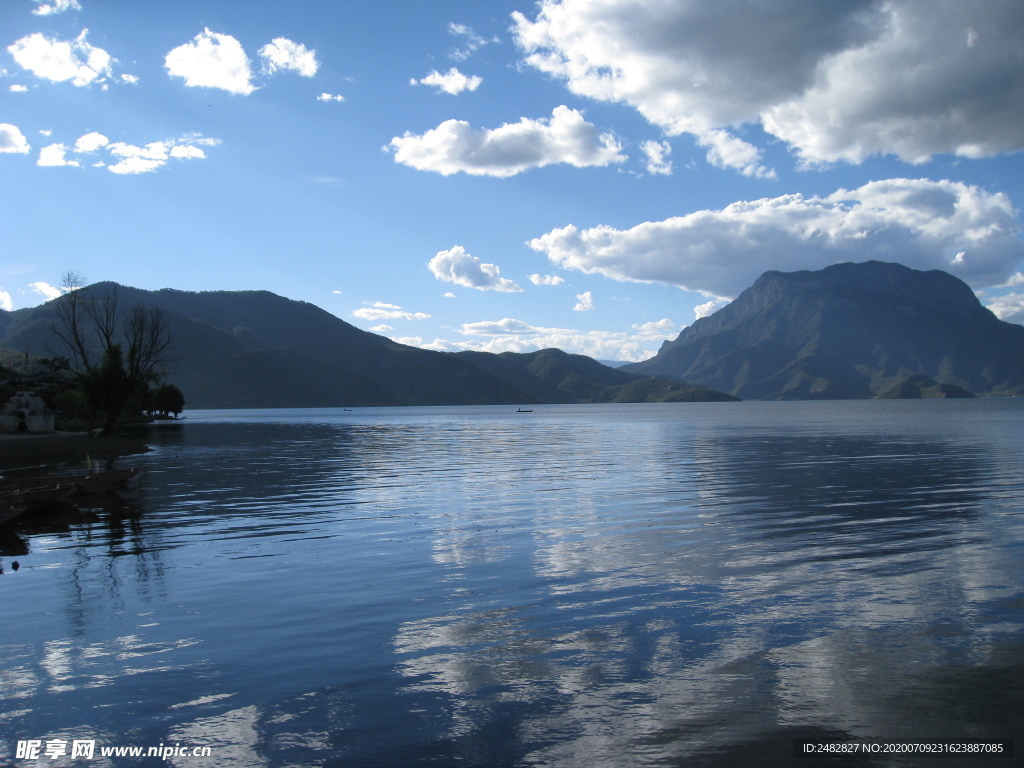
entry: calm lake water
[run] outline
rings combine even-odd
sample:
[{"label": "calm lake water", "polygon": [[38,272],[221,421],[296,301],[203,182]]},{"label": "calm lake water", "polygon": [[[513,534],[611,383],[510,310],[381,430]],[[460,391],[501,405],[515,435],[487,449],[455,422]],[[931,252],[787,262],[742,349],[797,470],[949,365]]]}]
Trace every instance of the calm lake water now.
[{"label": "calm lake water", "polygon": [[[99,500],[78,516],[41,522],[0,545],[0,765],[349,766],[652,766],[811,765],[792,758],[793,738],[932,740],[1010,738],[1024,751],[1024,400],[536,406],[529,415],[508,407],[207,411],[142,433],[155,452],[118,461],[146,468],[139,487],[120,501]],[[95,760],[15,759],[17,740],[95,740]],[[211,746],[212,758],[100,758],[100,746]],[[914,761],[859,760],[824,765],[909,765]],[[1006,759],[952,764],[1016,764]]]}]

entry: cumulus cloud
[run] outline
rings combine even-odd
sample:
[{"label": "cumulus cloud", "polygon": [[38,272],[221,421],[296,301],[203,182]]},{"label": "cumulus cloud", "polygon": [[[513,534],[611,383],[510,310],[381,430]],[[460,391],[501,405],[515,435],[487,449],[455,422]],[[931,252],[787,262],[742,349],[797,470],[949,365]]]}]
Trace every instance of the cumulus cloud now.
[{"label": "cumulus cloud", "polygon": [[68,148],[63,144],[57,143],[45,147],[41,149],[37,165],[47,167],[80,166],[79,162],[75,160],[69,160],[65,158]]},{"label": "cumulus cloud", "polygon": [[500,268],[494,264],[484,263],[478,258],[467,253],[462,246],[455,246],[445,251],[439,251],[427,264],[432,274],[439,280],[470,288],[481,290],[493,290],[501,292],[521,292],[523,289],[510,279],[500,277]]},{"label": "cumulus cloud", "polygon": [[102,82],[111,75],[112,57],[105,51],[86,42],[87,30],[83,29],[77,39],[68,41],[48,38],[40,33],[34,33],[20,39],[7,48],[16,62],[23,68],[37,77],[55,82],[71,81],[75,86],[85,86],[95,82]]},{"label": "cumulus cloud", "polygon": [[401,306],[376,301],[373,305],[353,311],[352,315],[358,318],[370,320],[401,319],[411,320],[428,319],[431,315],[421,312],[413,313],[405,311]]},{"label": "cumulus cloud", "polygon": [[44,0],[35,0],[38,4],[36,8],[32,11],[33,14],[42,16],[58,14],[70,10],[82,10],[81,6],[77,0],[54,0],[54,2],[44,2]]},{"label": "cumulus cloud", "polygon": [[90,153],[108,145],[109,141],[107,137],[97,132],[94,132],[84,135],[77,140],[74,146],[75,153]]},{"label": "cumulus cloud", "polygon": [[593,298],[591,290],[576,295],[577,301],[578,302],[573,308],[574,311],[588,311],[594,308]]},{"label": "cumulus cloud", "polygon": [[372,332],[379,333],[384,333],[389,332],[395,330],[392,326],[385,324],[379,324],[381,325],[374,326],[370,329]]},{"label": "cumulus cloud", "polygon": [[317,96],[317,100],[322,101],[327,101],[342,102],[346,100],[344,96],[335,94],[330,94],[325,92]]},{"label": "cumulus cloud", "polygon": [[410,84],[415,85],[419,84],[434,86],[440,92],[456,95],[464,91],[475,91],[483,81],[482,77],[476,76],[468,76],[462,73],[457,68],[453,67],[446,73],[442,74],[437,71],[433,70],[420,80],[411,79]]},{"label": "cumulus cloud", "polygon": [[454,341],[436,339],[428,344],[415,344],[424,348],[446,351],[474,350],[498,353],[507,351],[526,352],[555,347],[571,353],[583,354],[595,358],[637,361],[653,356],[662,342],[675,336],[676,325],[669,319],[634,325],[629,332],[620,332],[593,330],[589,331],[551,327],[536,326],[514,318],[504,318],[496,321],[484,321],[464,324],[456,330],[466,339]]},{"label": "cumulus cloud", "polygon": [[646,141],[640,146],[647,158],[646,166],[647,172],[656,175],[671,175],[672,171],[672,162],[668,159],[671,153],[671,148],[668,142]]},{"label": "cumulus cloud", "polygon": [[993,299],[985,306],[1002,320],[1020,324],[1024,324],[1024,293],[1016,292],[1011,292]]},{"label": "cumulus cloud", "polygon": [[48,301],[59,297],[63,293],[60,289],[40,281],[41,282],[30,283],[29,287],[42,296]]},{"label": "cumulus cloud", "polygon": [[0,123],[0,153],[10,153],[27,154],[31,148],[26,138],[17,127],[11,124]]},{"label": "cumulus cloud", "polygon": [[251,82],[252,76],[251,63],[239,41],[232,36],[213,32],[207,28],[190,42],[172,49],[165,57],[165,66],[170,76],[183,78],[186,86],[218,88],[232,93],[248,95],[257,89]]},{"label": "cumulus cloud", "polygon": [[28,91],[28,88],[26,86],[19,84],[13,84],[9,86],[9,91],[13,93],[23,93]]},{"label": "cumulus cloud", "polygon": [[712,299],[712,300],[694,307],[695,318],[700,319],[709,316],[728,302],[718,299]]},{"label": "cumulus cloud", "polygon": [[392,139],[389,146],[393,149],[396,161],[417,169],[433,171],[446,175],[462,172],[473,175],[509,177],[530,169],[563,162],[577,167],[605,166],[626,160],[621,147],[611,133],[600,133],[594,125],[585,121],[581,113],[563,105],[555,108],[550,119],[522,119],[517,123],[503,125],[496,129],[474,129],[467,121],[449,120],[421,135],[407,134]]},{"label": "cumulus cloud", "polygon": [[12,298],[9,292],[0,289],[0,309],[7,311],[13,311],[14,309]]},{"label": "cumulus cloud", "polygon": [[1006,194],[988,192],[960,182],[892,179],[872,182],[852,191],[840,190],[826,197],[805,197],[799,194],[735,203],[721,210],[708,210],[654,222],[645,222],[625,231],[604,225],[581,231],[570,225],[529,241],[528,245],[562,268],[602,275],[620,281],[667,283],[715,297],[735,296],[766,270],[818,269],[837,262],[875,260],[898,261],[916,269],[947,269],[957,253],[965,254],[952,272],[976,288],[1005,282],[1024,257],[1024,247],[1018,235],[1017,213]]},{"label": "cumulus cloud", "polygon": [[1024,149],[1024,122],[1019,120],[1019,106],[1024,100],[1024,78],[1019,64],[1024,53],[1024,9],[1018,0],[992,0],[981,5],[953,0],[851,0],[841,3],[794,0],[778,3],[751,3],[742,1],[651,3],[640,0],[541,0],[534,20],[515,12],[513,32],[527,64],[564,81],[573,94],[630,105],[669,135],[690,134],[709,149],[708,161],[756,176],[771,173],[760,164],[760,151],[734,133],[743,124],[758,125],[789,144],[805,163],[858,162],[873,154],[893,154],[908,162],[922,162],[941,152],[975,158]]},{"label": "cumulus cloud", "polygon": [[305,77],[313,77],[319,68],[319,64],[316,59],[316,51],[308,49],[303,45],[282,37],[278,37],[257,52],[264,60],[264,67],[267,72],[272,74],[278,70],[294,71]]},{"label": "cumulus cloud", "polygon": [[532,274],[527,277],[535,285],[557,286],[564,283],[564,279],[556,275],[548,275]]}]

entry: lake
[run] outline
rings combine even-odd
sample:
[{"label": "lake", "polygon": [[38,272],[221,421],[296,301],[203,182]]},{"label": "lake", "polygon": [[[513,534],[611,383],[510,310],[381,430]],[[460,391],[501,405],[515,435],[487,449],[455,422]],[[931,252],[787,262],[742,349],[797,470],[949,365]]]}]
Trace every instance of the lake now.
[{"label": "lake", "polygon": [[[120,498],[86,501],[80,514],[41,521],[0,539],[0,765],[327,766],[622,766],[813,765],[792,758],[794,738],[903,741],[1016,739],[1020,755],[1024,704],[1024,398],[937,401],[768,402],[569,406],[424,408],[194,411],[182,422],[139,429],[153,453],[117,461],[146,469],[137,488]],[[181,747],[165,758],[101,757],[101,747]],[[19,742],[66,742],[69,754],[17,759]],[[821,765],[913,765],[914,760],[832,758]],[[74,741],[95,742],[93,760],[71,759]],[[182,753],[208,745],[210,758]],[[1005,759],[952,763],[1008,765]]]}]

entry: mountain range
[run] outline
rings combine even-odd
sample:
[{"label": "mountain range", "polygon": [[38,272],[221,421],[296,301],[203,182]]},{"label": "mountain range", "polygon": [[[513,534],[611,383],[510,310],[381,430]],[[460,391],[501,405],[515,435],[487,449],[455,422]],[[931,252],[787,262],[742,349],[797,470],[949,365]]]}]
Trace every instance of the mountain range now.
[{"label": "mountain range", "polygon": [[[1024,394],[1024,327],[999,320],[984,307],[966,284],[946,272],[913,270],[898,264],[873,261],[833,265],[820,271],[766,272],[727,306],[686,328],[649,360],[614,368],[584,356],[548,349],[530,353],[438,352],[403,345],[356,327],[311,304],[260,291],[189,292],[167,289],[150,292],[103,282],[81,290],[100,293],[116,290],[123,307],[139,304],[162,308],[175,342],[175,359],[167,377],[183,391],[189,408],[359,406],[684,401],[750,399],[835,399],[881,397],[944,397]],[[52,302],[33,308],[0,313],[0,348],[41,356],[53,356],[55,313]]]},{"label": "mountain range", "polygon": [[620,369],[634,373],[670,375],[747,399],[842,399],[846,398],[987,395],[1024,395],[1024,327],[999,320],[960,279],[939,270],[919,271],[891,262],[840,263],[818,271],[766,272],[726,307],[684,329],[676,339],[664,343],[655,357]]},{"label": "mountain range", "polygon": [[[138,304],[162,308],[174,341],[174,360],[167,378],[183,391],[188,408],[238,408],[419,405],[736,400],[733,396],[663,377],[618,371],[586,357],[551,349],[526,354],[448,353],[409,347],[360,329],[311,304],[287,299],[266,291],[187,292],[167,289],[152,292],[101,282],[81,290],[101,295],[115,289],[122,308]],[[57,320],[52,301],[38,307],[0,313],[0,347],[41,356],[59,355],[52,329]]]}]

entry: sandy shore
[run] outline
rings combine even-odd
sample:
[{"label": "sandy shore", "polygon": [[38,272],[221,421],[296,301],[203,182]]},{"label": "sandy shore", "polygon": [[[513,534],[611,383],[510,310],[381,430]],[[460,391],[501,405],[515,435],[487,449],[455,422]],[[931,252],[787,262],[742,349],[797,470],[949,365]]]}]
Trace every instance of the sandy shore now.
[{"label": "sandy shore", "polygon": [[98,460],[143,453],[150,450],[147,446],[135,439],[116,436],[91,437],[86,433],[58,433],[41,435],[0,435],[0,469],[10,469],[38,465],[53,464],[79,460],[84,462],[87,454],[92,460]]}]

